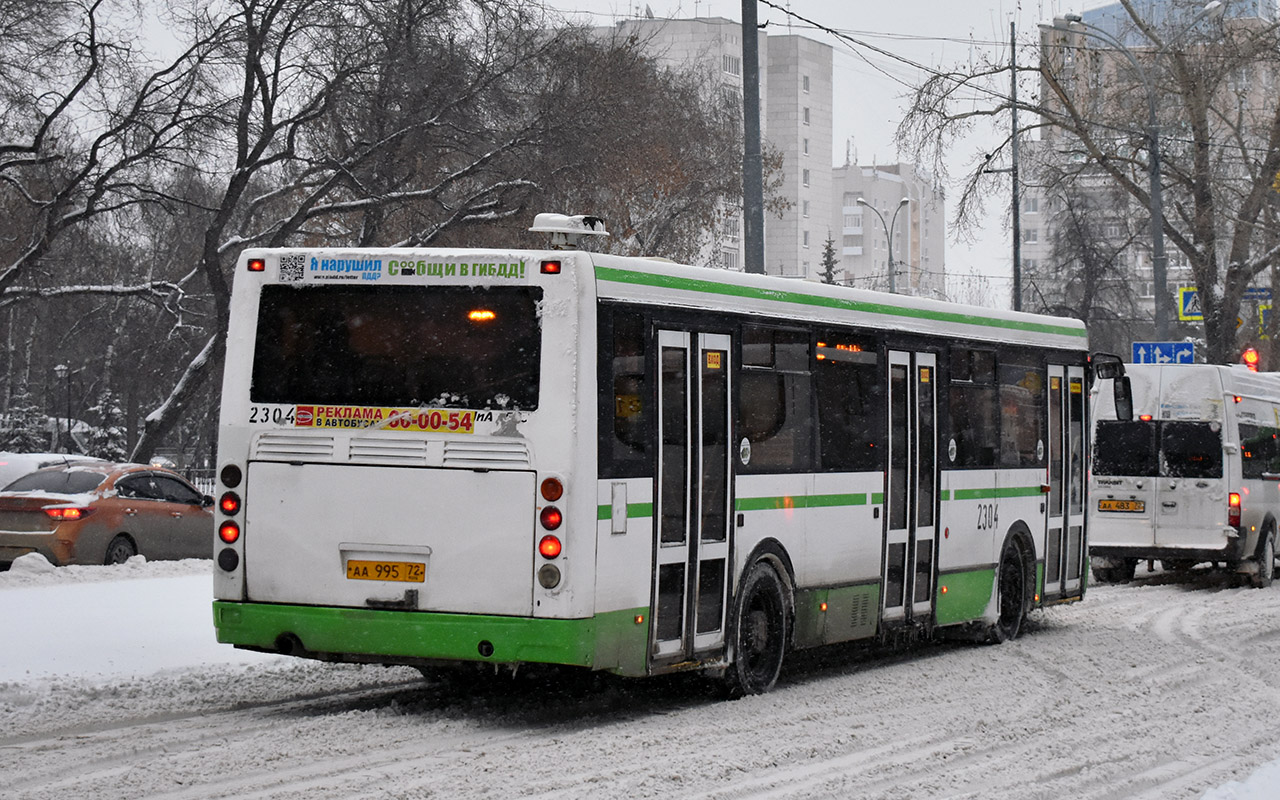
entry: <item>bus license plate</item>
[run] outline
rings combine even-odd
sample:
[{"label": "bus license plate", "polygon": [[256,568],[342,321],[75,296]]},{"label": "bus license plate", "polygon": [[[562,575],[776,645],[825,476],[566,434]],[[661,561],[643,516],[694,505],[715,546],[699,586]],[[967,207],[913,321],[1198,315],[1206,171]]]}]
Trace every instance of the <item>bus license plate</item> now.
[{"label": "bus license plate", "polygon": [[424,563],[359,560],[348,560],[347,565],[347,579],[411,582],[425,582],[425,567]]},{"label": "bus license plate", "polygon": [[1098,507],[1099,511],[1128,512],[1141,513],[1145,511],[1145,501],[1139,500],[1124,500],[1100,499]]}]

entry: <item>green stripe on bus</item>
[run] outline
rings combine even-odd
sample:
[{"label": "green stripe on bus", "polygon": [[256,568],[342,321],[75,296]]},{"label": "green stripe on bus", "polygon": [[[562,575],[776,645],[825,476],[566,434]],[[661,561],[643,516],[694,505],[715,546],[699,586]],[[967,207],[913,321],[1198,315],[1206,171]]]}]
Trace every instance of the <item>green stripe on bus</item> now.
[{"label": "green stripe on bus", "polygon": [[936,595],[936,620],[938,625],[945,625],[979,619],[985,611],[991,599],[995,577],[995,568],[983,568],[975,570],[943,574],[938,576],[938,587]]},{"label": "green stripe on bus", "polygon": [[[501,663],[530,662],[584,666],[636,677],[646,675],[646,655],[649,638],[649,609],[645,607],[608,612],[581,619],[552,619],[391,610],[303,606],[217,601],[212,605],[218,642],[275,651],[277,638],[288,633],[298,638],[309,653],[386,657],[390,663],[399,657]],[[484,640],[493,644],[492,656],[480,656],[477,645]]]},{"label": "green stripe on bus", "polygon": [[851,494],[795,495],[767,497],[736,498],[735,510],[744,511],[830,507],[867,505],[867,495],[863,493]]},{"label": "green stripe on bus", "polygon": [[[627,518],[643,518],[653,516],[653,503],[632,503],[627,505]],[[598,505],[598,521],[604,520],[608,520],[612,518],[612,505]]]},{"label": "green stripe on bus", "polygon": [[939,495],[941,501],[945,502],[951,499],[951,490],[940,490]]},{"label": "green stripe on bus", "polygon": [[954,491],[951,500],[993,499],[1038,496],[1044,493],[1039,485],[1027,487],[991,487],[976,489],[959,489]]},{"label": "green stripe on bus", "polygon": [[754,287],[726,284],[708,280],[693,279],[597,266],[595,272],[597,280],[770,301],[916,319],[928,319],[944,322],[1086,338],[1088,333],[1083,329],[1044,323],[1001,319],[961,313],[908,308],[885,304],[817,296],[791,291],[767,290]]}]

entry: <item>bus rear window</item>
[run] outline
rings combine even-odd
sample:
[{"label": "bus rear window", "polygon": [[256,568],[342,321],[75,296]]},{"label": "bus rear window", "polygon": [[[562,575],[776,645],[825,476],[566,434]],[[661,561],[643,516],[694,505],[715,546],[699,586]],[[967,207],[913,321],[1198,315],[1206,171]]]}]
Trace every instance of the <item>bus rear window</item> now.
[{"label": "bus rear window", "polygon": [[542,289],[535,287],[318,286],[267,285],[261,295],[250,398],[253,403],[314,404],[534,410],[538,402],[541,334],[538,308]]}]

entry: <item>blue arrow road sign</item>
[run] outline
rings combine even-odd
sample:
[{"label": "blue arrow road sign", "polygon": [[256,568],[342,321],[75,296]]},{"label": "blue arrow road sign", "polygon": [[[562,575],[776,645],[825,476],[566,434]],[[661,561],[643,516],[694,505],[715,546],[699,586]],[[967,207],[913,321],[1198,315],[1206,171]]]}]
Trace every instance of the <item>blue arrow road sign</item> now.
[{"label": "blue arrow road sign", "polygon": [[1169,364],[1194,363],[1194,345],[1189,342],[1133,342],[1131,363],[1140,364]]}]

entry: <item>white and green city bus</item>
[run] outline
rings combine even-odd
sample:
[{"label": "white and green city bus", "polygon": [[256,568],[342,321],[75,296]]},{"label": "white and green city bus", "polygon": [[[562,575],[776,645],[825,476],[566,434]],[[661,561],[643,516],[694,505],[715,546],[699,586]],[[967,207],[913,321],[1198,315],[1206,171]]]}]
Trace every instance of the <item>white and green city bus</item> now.
[{"label": "white and green city bus", "polygon": [[[214,613],[219,642],[324,660],[429,666],[457,662],[560,664],[636,677],[696,668],[723,675],[733,693],[767,691],[774,683],[787,650],[864,638],[927,635],[942,627],[997,641],[1017,636],[1029,608],[1082,599],[1085,589],[1087,335],[1081,322],[580,250],[260,249],[243,253],[235,277],[221,411]],[[604,229],[594,218],[539,215],[536,227],[569,240]]]}]

